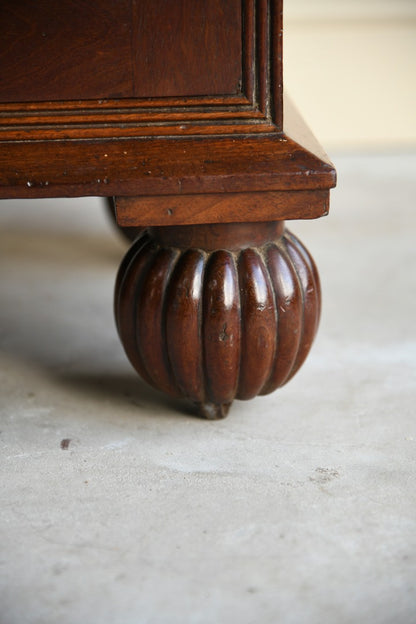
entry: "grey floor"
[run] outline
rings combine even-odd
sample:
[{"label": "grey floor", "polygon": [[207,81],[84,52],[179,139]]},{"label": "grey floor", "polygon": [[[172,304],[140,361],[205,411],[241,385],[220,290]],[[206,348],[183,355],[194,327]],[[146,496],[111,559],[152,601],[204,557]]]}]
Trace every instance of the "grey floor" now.
[{"label": "grey floor", "polygon": [[[303,369],[288,386],[270,396],[235,404],[227,420],[209,423],[191,416],[186,405],[167,400],[141,383],[131,369],[118,342],[112,316],[112,294],[115,272],[126,247],[106,220],[100,200],[3,202],[0,207],[0,440],[1,444],[0,569],[0,624],[206,624],[210,623],[275,624],[410,624],[416,621],[416,265],[416,155],[369,156],[334,156],[340,176],[329,218],[292,225],[315,257],[323,279],[324,311],[318,339]],[[63,439],[71,440],[67,449],[60,448]]]}]

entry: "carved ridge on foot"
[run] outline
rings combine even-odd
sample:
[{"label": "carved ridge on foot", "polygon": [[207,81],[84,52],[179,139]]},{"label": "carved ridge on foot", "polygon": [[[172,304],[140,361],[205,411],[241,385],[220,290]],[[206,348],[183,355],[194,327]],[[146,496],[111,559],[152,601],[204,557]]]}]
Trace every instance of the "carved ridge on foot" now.
[{"label": "carved ridge on foot", "polygon": [[[176,246],[166,230],[158,238],[158,228],[152,228],[138,239],[128,253],[128,260],[122,263],[116,284],[115,314],[121,340],[129,358],[140,375],[153,386],[173,396],[187,398],[197,405],[199,413],[208,418],[224,418],[234,399],[247,399],[272,392],[293,377],[307,356],[317,329],[320,312],[320,290],[318,273],[311,256],[296,237],[283,229],[282,223],[272,224],[238,224],[238,235],[242,241],[239,249],[236,243],[236,233],[230,225],[201,226],[184,226],[171,233],[177,236],[180,246]],[[186,248],[186,244],[202,241],[206,248]],[[224,248],[228,237],[232,251]]]}]

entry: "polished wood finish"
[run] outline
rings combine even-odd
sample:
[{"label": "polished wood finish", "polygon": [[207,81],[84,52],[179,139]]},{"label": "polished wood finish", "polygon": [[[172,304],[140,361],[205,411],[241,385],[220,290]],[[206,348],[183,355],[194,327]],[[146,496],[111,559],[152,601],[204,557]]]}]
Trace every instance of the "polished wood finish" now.
[{"label": "polished wood finish", "polygon": [[174,247],[184,250],[192,248],[200,248],[208,252],[223,249],[230,251],[238,251],[244,248],[260,246],[266,241],[276,239],[282,235],[284,230],[284,222],[263,222],[250,225],[246,223],[234,223],[224,224],[220,227],[215,224],[202,227],[198,225],[183,227],[174,226],[147,228],[152,236],[161,247]]},{"label": "polished wood finish", "polygon": [[[132,97],[132,62],[130,46],[131,34],[130,16],[131,12],[130,0],[118,0],[114,2],[99,0],[88,2],[81,0],[60,1],[52,0],[0,0],[0,22],[2,29],[0,40],[0,102],[21,103],[84,99]],[[21,106],[21,110],[27,110],[29,106]]]},{"label": "polished wood finish", "polygon": [[[120,4],[109,0],[99,0],[98,5],[78,0],[65,0],[58,5],[50,0],[40,0],[35,4],[26,0],[5,0],[2,26],[11,35],[0,49],[0,64],[5,67],[5,77],[0,84],[0,135],[4,140],[53,139],[64,145],[68,139],[162,136],[179,137],[189,134],[253,134],[282,131],[283,108],[282,99],[282,0],[181,0],[177,2],[121,0],[119,19],[110,19]],[[108,38],[114,37],[116,52],[111,43],[107,47],[100,14],[113,23],[108,28]],[[123,17],[131,29],[119,46],[119,40],[123,35]],[[118,95],[110,95],[111,84],[118,81]],[[68,73],[63,70],[73,57],[77,61]],[[66,37],[71,43],[66,56]],[[108,73],[108,84],[100,79]],[[119,63],[122,79],[115,70]]]},{"label": "polished wood finish", "polygon": [[[136,140],[68,141],[63,143],[56,141],[0,141],[0,197],[43,197],[93,195],[127,197],[140,225],[143,220],[141,202],[150,201],[146,197],[158,196],[160,202],[165,201],[164,196],[222,194],[225,201],[227,193],[250,193],[274,191],[316,191],[316,204],[322,196],[322,214],[327,214],[329,191],[336,183],[336,174],[332,165],[292,107],[288,103],[285,107],[285,133],[268,135],[228,137],[184,137],[180,140],[161,136],[156,140]],[[275,218],[310,218],[310,201],[303,201],[299,196],[299,204],[292,215],[290,211],[278,212]],[[236,219],[221,209],[225,222]],[[128,225],[133,225],[130,213]]]},{"label": "polished wood finish", "polygon": [[[234,94],[241,93],[242,75],[242,0],[183,0],[179,2],[145,2],[138,0],[95,0],[91,2],[83,0],[66,0],[57,6],[56,0],[3,0],[0,4],[0,22],[3,26],[0,42],[0,62],[2,69],[0,84],[0,102],[34,102],[85,99],[148,98]],[[228,62],[224,65],[221,53],[225,49],[228,54]]]},{"label": "polished wood finish", "polygon": [[[241,94],[242,76],[242,0],[190,0],[155,2],[132,1],[133,22],[134,96],[147,98],[188,96],[233,95]],[[228,62],[224,65],[221,50],[227,50]]]},{"label": "polished wood finish", "polygon": [[[278,0],[191,0],[170,3],[160,0],[151,2],[99,0],[93,9],[80,0],[68,0],[58,5],[50,0],[41,0],[35,5],[27,0],[7,0],[1,5],[7,34],[0,51],[0,133],[0,197],[17,198],[94,195],[116,197],[118,222],[124,227],[305,218],[315,218],[328,213],[330,188],[336,184],[334,168],[288,102],[283,100],[282,73],[282,2]],[[115,89],[114,73],[121,83],[117,100],[102,89]],[[67,63],[76,64],[76,70],[62,71],[64,54]],[[68,50],[62,43],[66,36],[70,41]],[[108,47],[103,31],[108,26]],[[32,90],[39,89],[39,98]]]},{"label": "polished wood finish", "polygon": [[161,139],[147,142],[123,141],[84,142],[80,145],[72,141],[60,146],[53,142],[35,141],[29,145],[23,141],[0,143],[0,192],[3,197],[35,197],[72,196],[92,194],[106,196],[168,195],[289,190],[327,190],[335,184],[334,168],[294,143],[277,136],[264,138],[229,139],[207,138],[202,139],[188,138],[177,141]]},{"label": "polished wood finish", "polygon": [[116,198],[117,212],[117,222],[124,227],[131,227],[149,224],[156,225],[179,225],[230,222],[234,223],[247,221],[247,214],[252,222],[261,222],[273,219],[310,219],[327,215],[329,210],[329,191],[280,191],[245,193],[199,194],[137,197],[133,198]]},{"label": "polished wood finish", "polygon": [[284,230],[282,222],[273,223],[152,228],[142,234],[129,251],[118,275],[115,296],[115,315],[120,338],[133,365],[142,377],[155,387],[175,397],[183,396],[196,404],[201,414],[208,418],[223,418],[234,399],[249,399],[259,394],[268,394],[288,381],[298,370],[310,349],[318,325],[320,310],[320,289],[318,273],[311,257],[296,237]]},{"label": "polished wood finish", "polygon": [[317,326],[320,307],[319,279],[313,261],[300,242],[283,228],[284,219],[312,219],[329,213],[329,191],[336,183],[335,169],[282,91],[282,0],[86,0],[3,0],[0,9],[3,36],[0,45],[0,198],[78,197],[92,195],[114,198],[117,222],[129,239],[138,236],[122,263],[116,282],[115,313],[120,338],[134,367],[146,381],[170,395],[187,397],[210,419],[224,416],[234,398],[246,399],[275,390],[294,375],[309,351]]}]

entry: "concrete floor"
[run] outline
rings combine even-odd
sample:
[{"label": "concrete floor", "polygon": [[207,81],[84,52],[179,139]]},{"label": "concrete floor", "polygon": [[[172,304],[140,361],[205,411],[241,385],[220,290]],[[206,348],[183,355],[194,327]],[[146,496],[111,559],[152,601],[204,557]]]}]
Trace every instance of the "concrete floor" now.
[{"label": "concrete floor", "polygon": [[[3,202],[0,207],[0,440],[1,444],[0,569],[0,624],[214,624],[350,624],[410,624],[416,621],[416,332],[415,155],[334,158],[339,170],[339,188],[334,192],[330,217],[292,225],[313,254],[321,273],[325,306],[318,339],[303,369],[288,386],[270,396],[235,404],[226,421],[208,422],[192,417],[184,404],[167,400],[141,383],[132,371],[119,344],[112,317],[112,283],[125,246],[106,220],[100,200]],[[63,439],[71,440],[67,449],[60,448]]]}]

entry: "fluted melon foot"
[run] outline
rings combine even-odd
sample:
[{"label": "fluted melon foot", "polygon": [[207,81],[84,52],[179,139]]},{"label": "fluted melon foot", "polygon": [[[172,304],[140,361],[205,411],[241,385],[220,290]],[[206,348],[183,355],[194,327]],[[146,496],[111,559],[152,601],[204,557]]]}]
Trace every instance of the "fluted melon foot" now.
[{"label": "fluted melon foot", "polygon": [[216,404],[207,402],[205,403],[200,403],[196,404],[197,411],[199,415],[209,420],[219,420],[225,418],[227,415],[231,406],[231,403],[225,404]]},{"label": "fluted melon foot", "polygon": [[285,230],[283,222],[160,227],[148,229],[136,240],[123,261],[117,278],[115,296],[115,316],[120,337],[130,361],[145,381],[169,395],[187,398],[195,404],[200,414],[207,418],[224,418],[234,398],[243,400],[270,393],[287,382],[301,366],[311,346],[318,325],[320,309],[320,290],[318,274],[312,258],[297,238]]}]

